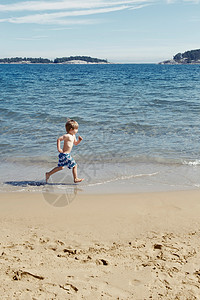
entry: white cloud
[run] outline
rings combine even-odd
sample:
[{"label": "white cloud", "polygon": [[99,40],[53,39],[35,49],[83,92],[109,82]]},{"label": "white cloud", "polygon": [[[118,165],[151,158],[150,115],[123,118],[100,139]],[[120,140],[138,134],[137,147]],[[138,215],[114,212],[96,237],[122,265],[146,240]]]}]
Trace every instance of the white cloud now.
[{"label": "white cloud", "polygon": [[15,39],[17,40],[21,40],[26,41],[27,40],[28,41],[33,40],[31,41],[42,40],[49,37],[47,36],[34,36],[32,37],[25,38],[21,37]]},{"label": "white cloud", "polygon": [[109,1],[95,0],[91,1],[75,0],[65,0],[61,1],[47,2],[43,1],[29,1],[12,4],[10,4],[0,5],[0,10],[1,12],[18,11],[45,11],[54,10],[73,9],[89,9],[106,7],[124,5],[131,5],[140,3],[147,2],[146,0],[135,0],[113,1]]},{"label": "white cloud", "polygon": [[56,25],[76,25],[74,24],[81,25],[85,25],[97,23],[97,21],[96,20],[86,19],[82,20],[78,19],[67,19],[69,20],[54,18],[45,18],[47,19],[39,18],[34,18],[34,20],[30,17],[19,18],[5,19],[0,19],[0,23],[4,22],[8,22],[18,24],[25,24],[29,23],[29,24],[33,23],[37,24]]},{"label": "white cloud", "polygon": [[140,4],[142,5],[138,5],[130,8],[130,10],[138,9],[142,8],[146,6],[149,6],[151,4]]},{"label": "white cloud", "polygon": [[193,4],[199,4],[200,2],[200,0],[178,0],[180,1],[176,0],[166,0],[167,4],[172,4],[177,3],[181,4],[179,3],[184,2],[182,3],[187,2]]},{"label": "white cloud", "polygon": [[[94,23],[94,20],[65,19],[63,18],[74,17],[87,16],[97,14],[101,14],[130,9],[138,9],[144,6],[142,5],[136,5],[136,6],[125,4],[127,5],[119,5],[120,2],[113,2],[111,2],[116,4],[117,3],[117,6],[108,7],[92,9],[76,10],[71,10],[59,12],[50,13],[36,14],[19,17],[13,17],[4,19],[0,19],[0,22],[7,22],[19,24],[29,23],[42,24],[63,24],[61,25],[68,24],[89,24]],[[129,3],[133,3],[133,1],[125,1],[123,2]],[[101,4],[103,3],[102,1]]]}]

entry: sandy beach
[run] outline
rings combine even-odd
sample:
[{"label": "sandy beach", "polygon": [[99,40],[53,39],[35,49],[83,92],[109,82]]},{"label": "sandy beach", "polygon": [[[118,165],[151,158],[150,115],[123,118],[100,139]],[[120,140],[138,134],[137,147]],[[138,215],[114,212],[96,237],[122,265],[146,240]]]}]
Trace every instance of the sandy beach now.
[{"label": "sandy beach", "polygon": [[70,195],[63,195],[63,201],[59,202],[54,199],[54,195],[41,193],[1,193],[0,208],[1,235],[0,246],[0,291],[1,299],[118,299],[122,300],[129,299],[139,300],[150,299],[186,299],[191,300],[200,298],[200,209],[200,190],[195,190],[187,191],[127,194]]}]

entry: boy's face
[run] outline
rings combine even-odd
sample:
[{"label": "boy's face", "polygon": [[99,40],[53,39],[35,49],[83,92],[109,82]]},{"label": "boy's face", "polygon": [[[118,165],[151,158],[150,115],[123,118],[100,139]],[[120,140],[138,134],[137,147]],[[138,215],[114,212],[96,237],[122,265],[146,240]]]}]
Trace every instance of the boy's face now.
[{"label": "boy's face", "polygon": [[78,133],[78,129],[70,129],[69,133],[73,135],[77,134]]}]

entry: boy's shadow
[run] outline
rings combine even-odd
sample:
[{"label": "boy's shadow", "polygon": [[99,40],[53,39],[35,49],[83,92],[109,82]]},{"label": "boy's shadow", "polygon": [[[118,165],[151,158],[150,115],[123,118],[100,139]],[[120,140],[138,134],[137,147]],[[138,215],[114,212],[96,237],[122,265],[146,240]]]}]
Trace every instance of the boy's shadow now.
[{"label": "boy's shadow", "polygon": [[52,183],[47,183],[44,181],[26,181],[22,180],[24,181],[8,181],[4,182],[4,183],[9,185],[22,187],[29,186],[43,186],[47,185],[50,186],[48,185],[55,186],[53,185],[57,186],[61,185],[68,186],[73,186],[77,184],[73,183],[54,183],[50,182]]},{"label": "boy's shadow", "polygon": [[44,181],[6,181],[8,182],[4,182],[4,183],[9,185],[22,187],[29,186],[42,186],[46,184]]},{"label": "boy's shadow", "polygon": [[[8,181],[3,183],[17,187],[24,187],[35,186],[42,187],[41,193],[42,192],[44,198],[49,205],[56,207],[63,207],[69,205],[75,198],[76,197],[78,192],[79,192],[83,190],[79,188],[78,189],[77,184],[73,183],[62,182],[58,183],[52,182],[47,183],[44,181],[28,181],[22,180],[24,181]],[[62,188],[62,193],[59,189],[59,186],[65,186],[64,191]]]}]

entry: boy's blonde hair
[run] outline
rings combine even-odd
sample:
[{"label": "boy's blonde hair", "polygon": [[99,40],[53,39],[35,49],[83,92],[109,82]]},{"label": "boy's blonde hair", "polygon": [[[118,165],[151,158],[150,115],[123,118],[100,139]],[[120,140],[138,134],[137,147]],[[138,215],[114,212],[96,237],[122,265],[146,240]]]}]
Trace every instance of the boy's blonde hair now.
[{"label": "boy's blonde hair", "polygon": [[77,122],[73,120],[69,119],[68,118],[67,124],[66,122],[65,127],[68,134],[70,130],[73,129],[78,129],[79,126]]}]

